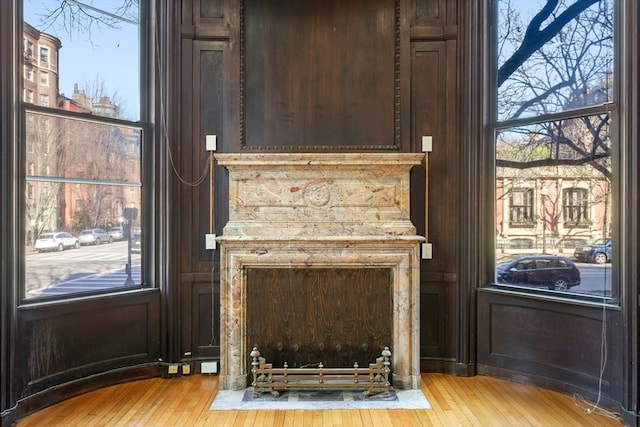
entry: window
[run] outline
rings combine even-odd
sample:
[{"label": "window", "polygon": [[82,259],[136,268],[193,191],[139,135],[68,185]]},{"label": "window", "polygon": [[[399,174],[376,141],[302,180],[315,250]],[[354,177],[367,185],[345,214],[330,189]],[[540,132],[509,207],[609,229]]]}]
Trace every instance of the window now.
[{"label": "window", "polygon": [[25,67],[25,71],[24,78],[29,81],[33,81],[33,67],[30,65],[26,65]]},{"label": "window", "polygon": [[574,188],[564,189],[563,202],[563,214],[565,222],[571,223],[577,225],[589,222],[589,205],[588,192],[586,189]]},{"label": "window", "polygon": [[28,59],[30,59],[33,57],[33,53],[34,47],[33,42],[29,41],[26,42],[26,47],[25,52]]},{"label": "window", "polygon": [[[140,120],[140,79],[131,77],[141,74],[140,36],[146,29],[140,27],[140,8],[145,9],[147,1],[112,1],[67,3],[64,14],[52,13],[58,2],[23,0],[23,20],[30,37],[37,39],[40,65],[46,67],[47,71],[34,67],[38,75],[38,85],[47,87],[38,96],[39,105],[24,104],[23,113],[25,192],[24,216],[26,249],[24,281],[21,297],[22,302],[74,297],[81,294],[112,292],[143,285],[142,261],[146,253],[132,252],[130,242],[110,233],[116,227],[144,232],[143,213],[142,147],[145,142],[145,125]],[[80,248],[70,247],[59,252],[40,253],[37,249],[39,235],[63,231],[79,238]],[[30,75],[25,72],[24,83]]]},{"label": "window", "polygon": [[[500,265],[503,257],[521,256],[535,252],[553,256],[554,266],[569,262],[580,249],[578,242],[591,242],[603,237],[611,237],[613,204],[611,190],[616,171],[611,154],[617,148],[613,130],[617,120],[615,92],[617,81],[614,71],[614,0],[535,2],[524,0],[499,0],[494,3],[495,36],[493,45],[495,74],[492,132],[495,160],[496,265]],[[575,294],[578,298],[587,298],[591,295],[611,296],[617,292],[611,288],[611,276],[585,262],[579,266],[584,275],[581,284],[569,289],[557,288],[549,291]],[[503,284],[505,279],[497,268],[493,283]],[[515,242],[530,242],[526,246]],[[525,183],[519,187],[514,183]]]},{"label": "window", "polygon": [[29,89],[25,90],[25,102],[29,103],[33,103],[34,99],[34,92],[31,90],[27,90]]},{"label": "window", "polygon": [[40,62],[43,63],[48,63],[49,61],[49,49],[44,47],[41,47],[40,50]]},{"label": "window", "polygon": [[511,191],[510,204],[510,222],[514,225],[523,224],[527,225],[533,223],[533,189],[516,189]]}]

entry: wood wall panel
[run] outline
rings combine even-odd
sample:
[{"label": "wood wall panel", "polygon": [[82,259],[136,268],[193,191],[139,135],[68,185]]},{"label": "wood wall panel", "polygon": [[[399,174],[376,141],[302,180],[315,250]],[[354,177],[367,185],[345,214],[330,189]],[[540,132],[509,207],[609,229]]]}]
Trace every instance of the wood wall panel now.
[{"label": "wood wall panel", "polygon": [[238,0],[182,0],[182,32],[196,35],[207,36],[214,34],[217,36],[228,37],[230,33],[230,26],[234,25]]},{"label": "wood wall panel", "polygon": [[202,273],[198,274],[182,274],[180,298],[181,302],[182,319],[181,326],[181,356],[183,360],[206,360],[219,359],[220,353],[220,302],[219,277],[215,276],[212,283],[211,275]]},{"label": "wood wall panel", "polygon": [[421,353],[423,369],[449,372],[460,369],[449,365],[451,361],[466,362],[459,346],[458,336],[467,332],[459,329],[458,315],[457,250],[457,228],[452,220],[458,209],[458,201],[454,189],[458,188],[457,155],[459,149],[456,128],[455,73],[456,67],[454,42],[440,40],[436,41],[420,41],[411,43],[411,131],[414,151],[421,151],[422,135],[433,136],[433,151],[429,153],[428,226],[424,223],[425,197],[419,192],[424,192],[424,167],[415,168],[412,174],[412,219],[420,234],[427,233],[427,239],[433,246],[433,259],[422,261],[421,270]]},{"label": "wood wall panel", "polygon": [[473,370],[465,364],[469,363],[459,356],[459,335],[455,332],[460,330],[460,321],[456,313],[458,313],[457,307],[458,297],[456,274],[449,274],[429,273],[423,272],[421,279],[421,300],[420,305],[421,317],[420,321],[421,331],[420,345],[421,365],[421,370],[431,372],[439,372],[454,373],[458,375],[468,375]]},{"label": "wood wall panel", "polygon": [[[412,139],[415,151],[421,151],[420,141],[423,135],[433,136],[433,150],[429,155],[429,208],[428,241],[433,244],[433,259],[422,264],[430,272],[454,272],[456,267],[456,227],[450,220],[457,211],[457,199],[452,191],[458,184],[457,160],[458,144],[454,128],[449,128],[448,123],[455,123],[454,113],[455,101],[449,98],[451,87],[455,88],[455,63],[449,65],[448,46],[446,42],[414,42],[411,48],[411,99]],[[412,180],[412,217],[420,235],[425,233],[424,217],[425,199],[419,192],[424,190],[424,172],[415,174]]]},{"label": "wood wall panel", "polygon": [[311,148],[397,148],[395,124],[397,107],[396,90],[396,13],[394,0],[371,2],[367,0],[308,2],[286,2],[278,0],[244,2],[244,95],[244,147],[248,149],[277,148],[307,150]]},{"label": "wood wall panel", "polygon": [[213,19],[220,19],[224,16],[223,11],[223,4],[227,3],[222,0],[196,0],[196,6],[194,9],[195,13],[198,18]]},{"label": "wood wall panel", "polygon": [[[608,310],[588,305],[581,306],[569,301],[554,301],[505,294],[488,289],[478,292],[478,373],[519,380],[557,389],[565,392],[578,391],[592,394],[589,398],[595,398],[593,391],[602,386],[602,399],[618,400],[620,391],[617,385],[621,380],[621,371],[615,368],[615,357],[603,359],[604,355],[613,355],[621,345],[620,336],[619,311],[612,308]],[[606,360],[605,371],[601,372],[602,362]],[[603,319],[606,325],[603,329]]]},{"label": "wood wall panel", "polygon": [[446,333],[444,320],[447,313],[445,289],[442,284],[434,283],[424,283],[421,288],[420,311],[420,356],[430,358],[445,356],[445,335]]},{"label": "wood wall panel", "polygon": [[426,25],[439,26],[445,25],[447,16],[446,12],[447,10],[447,0],[411,0],[412,12],[411,26],[422,26]]},{"label": "wood wall panel", "polygon": [[[181,161],[177,172],[181,178],[181,213],[184,219],[181,223],[180,239],[181,253],[181,271],[186,272],[203,272],[209,270],[216,254],[204,247],[204,235],[211,232],[210,204],[212,191],[210,187],[209,154],[205,149],[205,135],[216,135],[218,149],[222,151],[230,138],[227,129],[228,107],[228,43],[212,41],[188,41],[183,41],[184,51],[191,55],[183,58],[183,86],[191,96],[183,97],[185,115],[182,124],[183,138],[180,151]],[[220,208],[214,210],[215,234],[220,235],[227,216],[228,205],[225,199],[226,191],[224,170],[220,167],[214,166],[216,189],[213,193],[215,198],[214,204]]]},{"label": "wood wall panel", "polygon": [[[196,150],[202,153],[205,163],[209,153],[203,150],[206,135],[215,135],[221,150],[224,149],[225,131],[225,123],[224,119],[225,109],[225,77],[224,72],[226,56],[227,43],[217,43],[205,42],[196,44],[200,56],[199,67],[199,91],[194,95],[194,99],[198,99],[199,105],[196,126],[199,132],[195,141]],[[213,259],[213,251],[205,249],[204,240],[204,233],[222,234],[210,228],[215,222],[211,217],[212,213],[210,203],[211,197],[215,197],[215,191],[210,186],[210,181],[206,180],[198,188],[197,203],[193,205],[194,211],[198,210],[198,223],[201,237],[193,240],[198,244],[194,249],[195,259],[199,260],[201,265],[208,265]],[[214,168],[209,174],[214,173],[218,175],[222,172],[220,168]],[[196,271],[203,271],[199,267]]]},{"label": "wood wall panel", "polygon": [[96,373],[143,363],[156,362],[160,356],[159,311],[159,293],[155,290],[76,301],[66,301],[63,311],[58,304],[32,307],[26,306],[19,310],[18,339],[16,364],[17,382],[21,397],[30,395],[60,384],[69,383]]},{"label": "wood wall panel", "polygon": [[[560,368],[580,371],[596,378],[599,374],[599,365],[592,363],[592,359],[583,357],[584,352],[591,354],[598,354],[601,342],[593,339],[593,335],[575,332],[595,330],[601,327],[601,319],[590,317],[582,317],[564,312],[556,312],[546,308],[526,307],[495,303],[491,307],[490,321],[489,352],[492,357],[500,356],[518,359],[522,363],[546,364]],[[558,325],[571,325],[571,327],[558,327]]]}]

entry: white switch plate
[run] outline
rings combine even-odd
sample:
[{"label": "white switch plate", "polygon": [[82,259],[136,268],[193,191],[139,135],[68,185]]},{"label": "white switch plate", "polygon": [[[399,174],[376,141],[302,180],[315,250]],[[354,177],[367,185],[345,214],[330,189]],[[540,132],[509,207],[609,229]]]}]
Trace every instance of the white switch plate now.
[{"label": "white switch plate", "polygon": [[215,239],[216,235],[214,234],[206,234],[205,237],[205,249],[207,250],[211,250],[216,249],[216,241]]},{"label": "white switch plate", "polygon": [[206,150],[209,151],[216,151],[217,147],[217,136],[215,135],[206,135],[205,139],[206,141]]},{"label": "white switch plate", "polygon": [[423,243],[422,246],[422,259],[432,259],[433,254],[432,253],[432,244],[430,243]]},{"label": "white switch plate", "polygon": [[422,151],[425,152],[432,152],[432,136],[422,136]]}]

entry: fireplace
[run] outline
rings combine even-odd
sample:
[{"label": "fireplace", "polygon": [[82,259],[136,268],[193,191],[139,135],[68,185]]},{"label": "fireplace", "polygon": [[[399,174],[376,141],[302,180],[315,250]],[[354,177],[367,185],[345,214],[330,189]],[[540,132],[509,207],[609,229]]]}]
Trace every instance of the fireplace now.
[{"label": "fireplace", "polygon": [[425,238],[418,236],[409,216],[409,173],[412,167],[422,162],[424,154],[390,153],[244,153],[240,154],[216,154],[217,161],[229,170],[229,220],[218,240],[221,252],[221,349],[220,388],[238,390],[246,387],[250,349],[247,343],[247,270],[254,269],[383,269],[391,274],[391,338],[393,385],[397,388],[419,388],[419,245]]}]

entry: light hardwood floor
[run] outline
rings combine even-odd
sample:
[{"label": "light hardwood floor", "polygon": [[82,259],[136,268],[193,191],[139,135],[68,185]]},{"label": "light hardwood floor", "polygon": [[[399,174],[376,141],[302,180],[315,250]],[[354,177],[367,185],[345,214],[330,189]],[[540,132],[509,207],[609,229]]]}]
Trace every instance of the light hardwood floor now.
[{"label": "light hardwood floor", "polygon": [[155,426],[217,426],[323,426],[373,427],[396,426],[559,426],[622,426],[615,415],[598,410],[588,411],[592,406],[587,403],[577,404],[573,396],[521,384],[480,376],[468,378],[437,374],[422,374],[423,390],[433,409],[428,410],[312,410],[210,411],[209,408],[218,390],[218,376],[195,375],[172,379],[155,378],[111,386],[67,400],[28,416],[18,422],[17,427],[48,426]]}]

